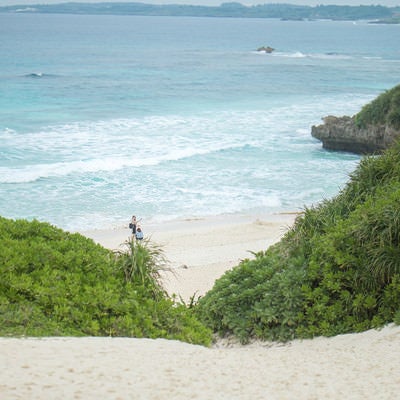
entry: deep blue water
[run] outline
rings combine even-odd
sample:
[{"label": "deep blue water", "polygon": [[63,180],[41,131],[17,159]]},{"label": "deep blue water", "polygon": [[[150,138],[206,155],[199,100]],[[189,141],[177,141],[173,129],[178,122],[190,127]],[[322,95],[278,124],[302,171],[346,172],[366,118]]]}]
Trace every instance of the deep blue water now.
[{"label": "deep blue water", "polygon": [[[297,210],[337,194],[360,159],[352,154],[327,152],[310,136],[311,127],[328,114],[351,115],[382,92],[398,84],[400,79],[400,26],[349,22],[317,21],[299,22],[262,19],[246,19],[0,14],[0,215],[15,218],[38,218],[70,230],[120,225],[136,214],[148,220],[229,213],[275,212],[281,210]],[[254,50],[263,45],[269,45],[277,49],[271,54],[260,54]]]}]

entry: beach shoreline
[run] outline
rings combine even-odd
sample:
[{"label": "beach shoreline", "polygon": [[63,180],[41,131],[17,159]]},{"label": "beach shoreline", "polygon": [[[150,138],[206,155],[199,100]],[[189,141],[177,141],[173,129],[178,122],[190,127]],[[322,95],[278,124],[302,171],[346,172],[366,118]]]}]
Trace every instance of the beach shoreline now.
[{"label": "beach shoreline", "polygon": [[[212,288],[215,280],[246,258],[253,258],[255,253],[266,250],[269,246],[277,242],[293,224],[298,213],[291,212],[273,214],[253,215],[222,215],[209,217],[181,219],[159,223],[140,221],[146,238],[161,248],[168,262],[168,266],[173,272],[163,272],[163,285],[170,296],[175,296],[187,303],[203,295]],[[90,238],[107,248],[114,250],[123,250],[123,245],[131,236],[127,221],[126,226],[108,230],[99,229],[81,232],[85,236]]]}]

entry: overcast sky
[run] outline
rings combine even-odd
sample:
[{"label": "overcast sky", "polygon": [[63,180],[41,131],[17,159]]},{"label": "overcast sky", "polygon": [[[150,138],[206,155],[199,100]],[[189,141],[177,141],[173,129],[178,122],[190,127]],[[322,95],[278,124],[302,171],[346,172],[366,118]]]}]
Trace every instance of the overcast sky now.
[{"label": "overcast sky", "polygon": [[[139,2],[151,4],[181,4],[217,6],[224,2],[228,2],[231,0],[152,0],[105,0],[103,1],[95,0],[21,0],[0,0],[0,5],[15,5],[48,4],[64,3],[69,1],[80,2]],[[353,5],[373,5],[396,6],[400,6],[400,0],[273,0],[269,1],[255,0],[240,0],[239,2],[244,5],[252,5],[272,3],[283,3],[290,4],[309,5],[313,6],[318,4]]]}]

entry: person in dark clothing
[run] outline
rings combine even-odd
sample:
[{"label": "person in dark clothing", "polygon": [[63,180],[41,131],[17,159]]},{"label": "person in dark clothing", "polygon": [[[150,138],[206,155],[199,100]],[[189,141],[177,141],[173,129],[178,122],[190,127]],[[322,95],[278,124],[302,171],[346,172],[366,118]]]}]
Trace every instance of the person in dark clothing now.
[{"label": "person in dark clothing", "polygon": [[132,235],[135,236],[136,236],[137,226],[138,222],[142,219],[138,220],[137,219],[135,215],[133,215],[130,224],[129,222],[129,227],[132,231]]}]

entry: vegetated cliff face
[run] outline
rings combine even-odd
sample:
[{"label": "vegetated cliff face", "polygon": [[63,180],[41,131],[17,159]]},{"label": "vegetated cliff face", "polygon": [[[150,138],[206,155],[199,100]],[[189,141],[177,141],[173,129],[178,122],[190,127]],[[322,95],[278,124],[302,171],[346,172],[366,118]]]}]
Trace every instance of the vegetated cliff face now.
[{"label": "vegetated cliff face", "polygon": [[355,122],[355,117],[342,116],[344,117],[327,116],[323,118],[324,124],[312,127],[311,135],[321,141],[325,149],[351,152],[359,154],[365,154],[380,153],[389,147],[398,138],[400,138],[400,131],[393,128],[385,124],[369,125],[365,127],[358,127]]}]

